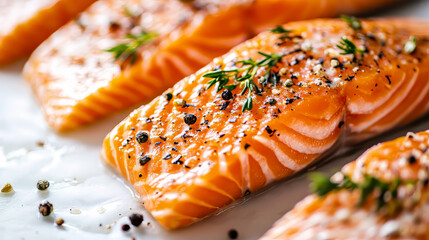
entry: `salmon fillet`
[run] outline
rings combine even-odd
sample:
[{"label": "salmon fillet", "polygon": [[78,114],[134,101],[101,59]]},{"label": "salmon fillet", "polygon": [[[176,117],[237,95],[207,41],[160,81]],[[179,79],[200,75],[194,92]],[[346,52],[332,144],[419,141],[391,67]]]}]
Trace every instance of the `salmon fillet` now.
[{"label": "salmon fillet", "polygon": [[40,44],[54,32],[92,4],[96,0],[0,0],[0,21],[2,24],[0,31],[0,65],[9,63],[21,57],[28,55]]},{"label": "salmon fillet", "polygon": [[294,209],[281,218],[260,240],[289,239],[374,239],[429,239],[429,218],[427,214],[429,203],[428,174],[429,160],[429,131],[416,134],[410,133],[405,137],[374,146],[355,161],[348,164],[341,171],[329,178],[319,178],[317,186],[315,181],[313,187],[320,196],[314,194],[307,197],[296,205]]},{"label": "salmon fillet", "polygon": [[[210,62],[215,57],[222,55],[233,47],[270,26],[296,20],[334,16],[340,12],[357,10],[362,11],[385,4],[394,0],[373,1],[349,0],[347,6],[340,0],[230,0],[226,1],[212,0],[185,1],[173,0],[102,0],[93,5],[76,21],[72,21],[53,35],[35,51],[27,63],[23,75],[30,83],[41,103],[48,123],[57,131],[63,131],[74,129],[120,109],[152,99],[184,77],[193,73]],[[128,44],[129,50],[121,49],[119,44]]]},{"label": "salmon fillet", "polygon": [[[239,198],[248,191],[253,192],[272,182],[292,175],[335,150],[342,145],[359,141],[415,119],[428,111],[429,60],[428,23],[411,20],[377,20],[361,22],[355,19],[362,29],[358,30],[352,29],[346,21],[324,19],[291,23],[262,34],[236,47],[196,73],[182,80],[148,104],[134,111],[107,135],[103,143],[102,157],[109,164],[118,169],[144,199],[144,205],[163,226],[172,229],[185,226],[202,218]],[[349,48],[365,48],[364,53],[341,55],[341,43],[347,40]]]}]

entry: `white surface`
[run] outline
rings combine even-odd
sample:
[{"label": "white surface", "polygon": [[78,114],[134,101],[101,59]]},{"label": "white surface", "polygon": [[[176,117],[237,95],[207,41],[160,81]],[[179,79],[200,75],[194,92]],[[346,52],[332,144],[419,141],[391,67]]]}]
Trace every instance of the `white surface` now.
[{"label": "white surface", "polygon": [[[10,182],[15,190],[9,194],[0,194],[0,239],[130,239],[131,235],[137,239],[193,239],[216,240],[228,239],[227,231],[233,228],[239,232],[239,239],[257,239],[281,216],[294,206],[293,205],[307,194],[308,183],[304,175],[277,184],[262,193],[256,193],[225,211],[182,230],[169,232],[161,228],[143,208],[128,185],[112,171],[103,165],[98,155],[102,140],[105,134],[126,115],[128,111],[111,117],[76,132],[64,135],[58,135],[51,131],[46,124],[29,86],[22,80],[20,73],[23,63],[0,69],[0,188]],[[384,137],[364,143],[358,152],[336,159],[320,169],[329,172],[356,158],[361,152],[373,144],[403,135],[408,131],[417,131],[429,129],[429,121],[422,120],[401,130],[392,131]],[[406,1],[407,3],[383,13],[384,15],[420,17],[429,18],[429,1]],[[126,216],[134,212],[144,213],[145,219],[144,224],[125,233],[120,230],[121,225],[128,221]],[[43,217],[38,214],[38,204],[44,200],[49,200],[54,206],[54,213],[49,217]],[[40,179],[47,179],[52,183],[48,191],[41,192],[36,189],[36,182]],[[55,227],[54,220],[58,216],[65,220],[63,227]],[[78,208],[82,214],[70,214],[70,208]],[[46,143],[44,147],[37,146],[38,140]],[[111,225],[110,230],[105,227]]]}]

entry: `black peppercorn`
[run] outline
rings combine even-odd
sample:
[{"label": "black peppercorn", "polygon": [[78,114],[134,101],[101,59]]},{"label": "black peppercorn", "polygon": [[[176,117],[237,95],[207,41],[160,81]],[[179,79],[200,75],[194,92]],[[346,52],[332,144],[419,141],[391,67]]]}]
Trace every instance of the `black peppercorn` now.
[{"label": "black peppercorn", "polygon": [[410,164],[414,164],[417,160],[415,156],[413,155],[411,155],[408,159],[408,163]]},{"label": "black peppercorn", "polygon": [[173,95],[171,93],[167,93],[165,96],[167,101],[170,101],[172,99]]},{"label": "black peppercorn", "polygon": [[228,235],[230,239],[237,239],[238,237],[238,233],[235,229],[231,229],[230,231],[229,229]]},{"label": "black peppercorn", "polygon": [[109,26],[109,30],[112,32],[114,32],[118,30],[121,26],[118,22],[114,21],[110,21]]},{"label": "black peppercorn", "polygon": [[268,134],[272,134],[274,131],[267,125],[266,124],[265,130],[266,130]]},{"label": "black peppercorn", "polygon": [[50,185],[49,181],[45,180],[39,180],[37,183],[37,189],[42,191],[48,189]]},{"label": "black peppercorn", "polygon": [[131,214],[133,215],[129,216],[130,221],[132,225],[138,227],[143,221],[143,215],[139,214]]},{"label": "black peppercorn", "polygon": [[425,186],[426,187],[429,183],[429,179],[427,178],[426,177],[423,181],[423,186]]},{"label": "black peppercorn", "polygon": [[121,227],[123,231],[129,231],[130,230],[130,226],[127,224],[123,224],[125,225],[121,225],[123,226]]},{"label": "black peppercorn", "polygon": [[188,125],[192,125],[193,124],[197,121],[197,117],[195,115],[191,114],[185,114],[184,118],[184,122]]},{"label": "black peppercorn", "polygon": [[222,95],[222,99],[227,100],[229,100],[233,98],[233,95],[231,91],[227,89],[226,89],[222,92],[221,97]]},{"label": "black peppercorn", "polygon": [[151,160],[152,159],[148,156],[146,155],[142,157],[139,159],[139,162],[142,167],[143,166]]},{"label": "black peppercorn", "polygon": [[221,105],[220,110],[226,110],[228,106],[230,103],[228,100],[227,102],[223,102]]},{"label": "black peppercorn", "polygon": [[135,138],[136,140],[139,144],[147,142],[149,138],[149,134],[147,132],[143,131],[138,131],[136,134]]},{"label": "black peppercorn", "polygon": [[274,106],[277,102],[277,100],[273,98],[270,98],[268,102],[271,106]]},{"label": "black peppercorn", "polygon": [[39,212],[44,216],[49,216],[53,211],[53,206],[52,204],[48,202],[44,202],[39,205]]}]

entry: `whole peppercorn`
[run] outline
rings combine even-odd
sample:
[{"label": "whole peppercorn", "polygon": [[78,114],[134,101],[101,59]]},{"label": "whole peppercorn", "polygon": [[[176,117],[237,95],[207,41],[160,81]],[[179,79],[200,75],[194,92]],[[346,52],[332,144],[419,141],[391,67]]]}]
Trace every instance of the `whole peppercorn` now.
[{"label": "whole peppercorn", "polygon": [[294,83],[291,79],[287,79],[289,80],[286,80],[284,85],[287,87],[291,87],[295,84]]},{"label": "whole peppercorn", "polygon": [[13,189],[12,185],[9,183],[7,183],[1,190],[2,193],[8,193],[12,191]]},{"label": "whole peppercorn", "polygon": [[49,216],[53,211],[53,206],[52,204],[48,202],[44,202],[39,205],[39,213],[40,213],[44,216]]},{"label": "whole peppercorn", "polygon": [[165,96],[166,100],[169,101],[173,98],[173,95],[171,93],[167,93]]},{"label": "whole peppercorn", "polygon": [[221,95],[223,100],[229,100],[233,98],[233,95],[231,91],[227,89],[225,89],[222,93]]},{"label": "whole peppercorn", "polygon": [[416,162],[417,160],[415,156],[413,155],[411,155],[408,159],[408,163],[411,164],[417,163]]},{"label": "whole peppercorn", "polygon": [[182,99],[176,99],[173,101],[173,105],[177,107],[181,106],[182,107],[186,106],[186,101]]},{"label": "whole peppercorn", "polygon": [[143,166],[151,160],[152,159],[148,156],[146,155],[142,157],[139,159],[139,162],[142,167]]},{"label": "whole peppercorn", "polygon": [[41,191],[48,189],[50,185],[49,181],[45,180],[39,180],[37,183],[37,189]]},{"label": "whole peppercorn", "polygon": [[55,222],[58,226],[62,226],[64,223],[65,222],[64,219],[60,218],[57,218],[55,221]]},{"label": "whole peppercorn", "polygon": [[338,59],[336,58],[332,58],[331,61],[331,67],[336,68],[340,66],[340,63]]},{"label": "whole peppercorn", "polygon": [[195,115],[191,114],[185,114],[184,118],[184,122],[188,125],[192,125],[193,124],[197,121],[197,117]]},{"label": "whole peppercorn", "polygon": [[123,226],[121,227],[123,231],[129,231],[130,230],[130,226],[127,224],[123,224],[125,225],[121,225]]},{"label": "whole peppercorn", "polygon": [[143,221],[143,215],[139,214],[131,214],[133,215],[129,216],[130,221],[132,225],[138,227]]},{"label": "whole peppercorn", "polygon": [[274,106],[277,102],[277,100],[273,98],[270,98],[268,102],[271,106]]},{"label": "whole peppercorn", "polygon": [[235,229],[231,229],[230,231],[229,229],[228,235],[230,239],[237,239],[238,237],[238,233]]},{"label": "whole peppercorn", "polygon": [[136,134],[135,138],[136,140],[139,144],[147,142],[149,138],[149,134],[147,132],[143,131],[138,131]]}]

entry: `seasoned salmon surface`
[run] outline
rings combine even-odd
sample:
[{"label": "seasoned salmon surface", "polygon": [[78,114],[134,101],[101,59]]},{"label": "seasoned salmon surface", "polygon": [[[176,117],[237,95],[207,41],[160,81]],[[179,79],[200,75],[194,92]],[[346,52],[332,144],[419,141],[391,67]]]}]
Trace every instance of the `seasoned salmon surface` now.
[{"label": "seasoned salmon surface", "polygon": [[300,202],[288,213],[282,218],[263,236],[260,240],[289,239],[305,240],[313,239],[429,239],[429,219],[428,215],[429,203],[428,175],[429,163],[429,131],[416,134],[410,133],[405,137],[374,146],[355,161],[348,164],[341,171],[328,178],[318,177],[312,185],[317,194],[310,195]]},{"label": "seasoned salmon surface", "polygon": [[48,122],[54,129],[61,131],[73,129],[120,109],[149,100],[158,95],[184,77],[189,75],[209,63],[212,59],[225,53],[233,47],[268,27],[294,20],[333,16],[345,11],[363,11],[394,1],[392,0],[374,1],[348,0],[346,4],[339,0],[200,0],[189,1],[168,0],[102,0],[93,5],[76,21],[72,21],[43,43],[31,57],[24,70],[24,77],[29,81],[41,103]]},{"label": "seasoned salmon surface", "polygon": [[0,29],[0,65],[9,63],[19,58],[30,54],[34,49],[59,28],[73,18],[79,13],[91,5],[96,0],[0,0],[0,21],[3,25]]},{"label": "seasoned salmon surface", "polygon": [[362,21],[350,17],[346,20],[317,20],[296,22],[275,28],[239,45],[196,73],[182,80],[148,104],[134,111],[105,137],[102,155],[105,161],[119,170],[143,198],[145,206],[161,224],[170,229],[185,226],[202,218],[239,198],[248,191],[253,192],[276,180],[290,176],[335,150],[339,146],[364,139],[410,121],[426,113],[428,108],[429,60],[428,23],[411,20],[399,19]]}]

